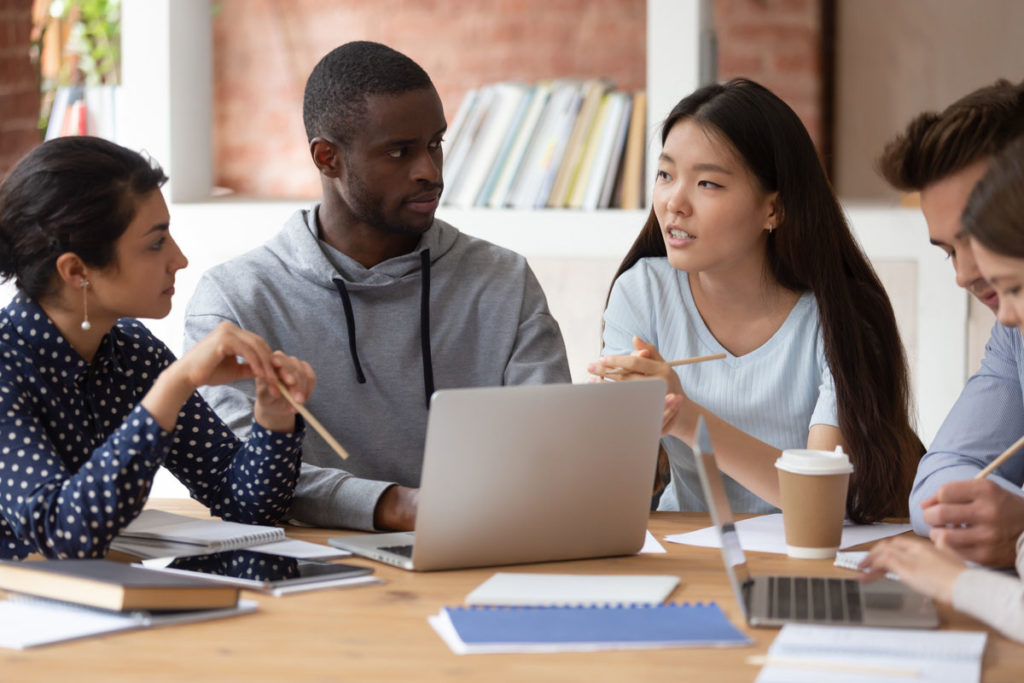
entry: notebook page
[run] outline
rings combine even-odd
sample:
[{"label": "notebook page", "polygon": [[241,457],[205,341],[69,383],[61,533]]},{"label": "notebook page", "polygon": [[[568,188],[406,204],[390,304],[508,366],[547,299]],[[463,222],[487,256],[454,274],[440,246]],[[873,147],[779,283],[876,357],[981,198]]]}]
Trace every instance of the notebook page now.
[{"label": "notebook page", "polygon": [[54,601],[13,597],[0,602],[0,647],[11,649],[22,649],[112,632],[137,628],[141,626],[139,616],[133,613],[120,613],[90,609]]},{"label": "notebook page", "polygon": [[982,660],[987,634],[982,632],[946,631],[802,625],[788,623],[779,633],[769,651],[769,660],[757,679],[757,683],[819,681],[827,679],[830,683],[852,680],[893,681],[934,681],[938,683],[966,683],[980,680]]}]

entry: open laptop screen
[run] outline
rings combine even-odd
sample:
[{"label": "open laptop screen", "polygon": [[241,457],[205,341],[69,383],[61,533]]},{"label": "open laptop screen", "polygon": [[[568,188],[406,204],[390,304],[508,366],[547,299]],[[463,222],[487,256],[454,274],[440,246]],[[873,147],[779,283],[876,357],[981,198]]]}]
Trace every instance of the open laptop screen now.
[{"label": "open laptop screen", "polygon": [[738,603],[746,613],[747,603],[743,594],[743,588],[750,580],[750,575],[736,529],[732,512],[724,486],[722,477],[715,460],[709,434],[703,416],[698,419],[696,444],[693,450],[702,487],[713,524],[717,529],[721,540],[723,560]]}]

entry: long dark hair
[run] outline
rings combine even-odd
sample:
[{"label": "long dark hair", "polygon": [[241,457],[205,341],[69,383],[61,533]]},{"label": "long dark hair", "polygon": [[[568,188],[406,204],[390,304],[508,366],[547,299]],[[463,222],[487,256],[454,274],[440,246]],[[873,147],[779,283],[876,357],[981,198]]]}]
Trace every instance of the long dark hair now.
[{"label": "long dark hair", "polygon": [[[686,119],[731,144],[766,192],[777,192],[781,216],[767,240],[766,268],[780,285],[795,292],[811,291],[816,298],[823,332],[825,352],[835,383],[840,430],[855,466],[847,501],[847,516],[855,522],[871,522],[887,516],[906,516],[908,509],[908,495],[923,448],[909,420],[910,389],[906,362],[891,303],[874,271],[854,239],[807,132],[793,110],[766,88],[749,80],[739,79],[704,87],[677,103],[662,126],[662,144],[675,124]],[[616,279],[643,258],[667,256],[661,228],[653,211],[617,271]]]},{"label": "long dark hair", "polygon": [[160,167],[136,152],[100,138],[82,136],[58,138],[39,145],[21,159],[0,186],[0,277],[5,282],[13,278],[19,290],[36,302],[54,293],[57,281],[56,260],[63,252],[74,252],[89,266],[104,268],[116,261],[115,243],[134,218],[139,199],[162,185],[167,179]]},{"label": "long dark hair", "polygon": [[985,174],[972,190],[961,219],[964,233],[991,251],[1018,259],[1024,258],[1024,136],[1021,136],[993,158]]}]

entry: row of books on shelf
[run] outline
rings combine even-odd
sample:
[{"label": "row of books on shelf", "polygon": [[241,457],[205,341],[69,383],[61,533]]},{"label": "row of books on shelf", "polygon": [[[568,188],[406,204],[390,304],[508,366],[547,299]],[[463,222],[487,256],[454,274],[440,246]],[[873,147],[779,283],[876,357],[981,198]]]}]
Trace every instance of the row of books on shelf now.
[{"label": "row of books on shelf", "polygon": [[468,92],[458,110],[444,142],[446,191],[441,203],[456,208],[480,207],[529,209],[542,208],[565,208],[584,209],[613,208],[634,209],[643,207],[646,106],[645,91],[631,93],[615,90],[608,80],[556,79],[531,85],[515,82],[500,82]]},{"label": "row of books on shelf", "polygon": [[76,135],[91,135],[113,140],[116,136],[117,119],[116,115],[119,87],[112,85],[101,85],[97,86],[61,86],[55,91],[45,137],[46,141],[58,137]]}]

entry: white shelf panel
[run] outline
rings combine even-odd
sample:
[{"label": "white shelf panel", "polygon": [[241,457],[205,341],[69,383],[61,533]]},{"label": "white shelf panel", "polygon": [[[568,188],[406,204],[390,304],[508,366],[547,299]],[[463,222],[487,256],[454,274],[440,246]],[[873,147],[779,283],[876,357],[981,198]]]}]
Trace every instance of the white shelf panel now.
[{"label": "white shelf panel", "polygon": [[528,256],[547,256],[592,258],[623,257],[639,233],[648,215],[647,210],[606,210],[586,211],[563,209],[521,210],[459,209],[441,207],[436,215],[465,233],[478,237]]}]

